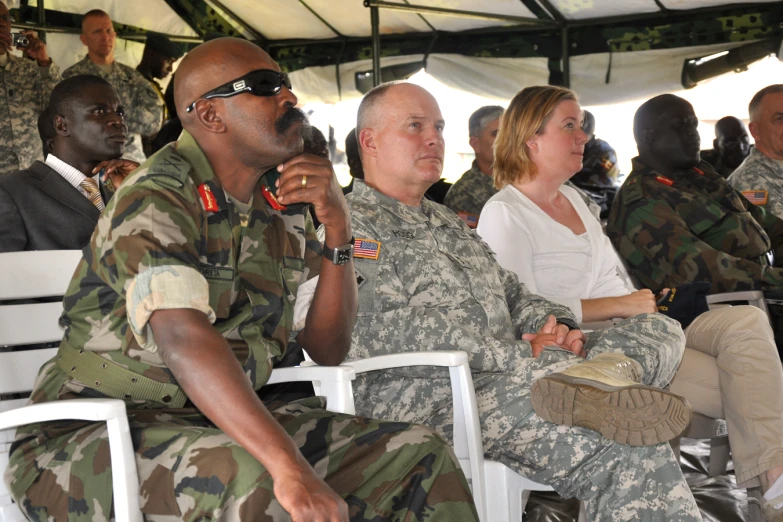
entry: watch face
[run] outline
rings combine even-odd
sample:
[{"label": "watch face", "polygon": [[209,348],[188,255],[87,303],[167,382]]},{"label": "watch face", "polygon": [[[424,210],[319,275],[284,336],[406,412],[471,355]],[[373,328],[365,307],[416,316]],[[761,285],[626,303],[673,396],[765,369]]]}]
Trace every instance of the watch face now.
[{"label": "watch face", "polygon": [[344,264],[351,260],[352,256],[353,245],[349,245],[349,246],[336,249],[336,259],[335,264]]}]

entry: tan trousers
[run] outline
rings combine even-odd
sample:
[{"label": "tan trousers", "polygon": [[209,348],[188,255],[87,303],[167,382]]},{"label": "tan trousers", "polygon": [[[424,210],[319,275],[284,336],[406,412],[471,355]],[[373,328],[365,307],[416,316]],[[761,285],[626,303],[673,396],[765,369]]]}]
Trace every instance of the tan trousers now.
[{"label": "tan trousers", "polygon": [[686,349],[680,366],[670,386],[671,391],[688,399],[696,412],[714,418],[726,419],[728,428],[729,441],[738,484],[744,487],[760,486],[758,475],[774,467],[783,465],[783,371],[767,316],[758,308],[750,306],[735,306],[715,310],[702,314],[686,330]]}]

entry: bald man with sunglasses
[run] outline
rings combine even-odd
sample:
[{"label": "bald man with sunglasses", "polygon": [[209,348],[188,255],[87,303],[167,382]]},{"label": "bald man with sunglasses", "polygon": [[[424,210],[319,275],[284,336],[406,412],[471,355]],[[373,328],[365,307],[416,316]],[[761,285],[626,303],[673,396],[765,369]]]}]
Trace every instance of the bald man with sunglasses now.
[{"label": "bald man with sunglasses", "polygon": [[[248,41],[225,38],[200,45],[183,60],[176,75],[175,98],[185,130],[179,140],[158,152],[129,177],[104,211],[64,301],[63,324],[68,325],[58,356],[42,368],[32,399],[36,403],[79,397],[109,397],[125,399],[133,437],[143,514],[146,521],[191,520],[250,521],[478,520],[467,483],[446,441],[426,428],[329,413],[319,397],[288,404],[265,402],[261,389],[294,337],[318,364],[338,365],[348,352],[357,306],[357,289],[353,271],[351,227],[347,206],[328,160],[302,154],[304,119],[288,79],[266,53]],[[112,512],[107,436],[104,424],[75,422],[35,426],[19,431],[6,477],[14,498],[32,520],[108,520]],[[302,324],[292,324],[299,284],[320,275],[312,305]],[[325,228],[325,245],[319,244],[308,210],[308,202]]]}]

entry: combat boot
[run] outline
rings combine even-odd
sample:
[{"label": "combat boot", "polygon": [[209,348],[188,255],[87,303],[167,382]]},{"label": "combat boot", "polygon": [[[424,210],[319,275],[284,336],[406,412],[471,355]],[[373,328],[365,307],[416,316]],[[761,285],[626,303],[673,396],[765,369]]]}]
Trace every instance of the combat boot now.
[{"label": "combat boot", "polygon": [[536,413],[543,419],[556,424],[582,427],[599,432],[605,437],[619,443],[634,446],[643,446],[660,444],[681,435],[690,423],[691,409],[689,402],[684,398],[662,389],[641,384],[643,372],[640,364],[622,354],[606,353],[537,380],[531,388],[531,402]]}]

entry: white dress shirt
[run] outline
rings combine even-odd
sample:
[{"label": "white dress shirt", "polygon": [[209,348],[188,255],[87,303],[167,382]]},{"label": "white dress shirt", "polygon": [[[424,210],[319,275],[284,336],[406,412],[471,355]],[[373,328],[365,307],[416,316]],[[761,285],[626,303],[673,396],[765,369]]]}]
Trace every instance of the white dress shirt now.
[{"label": "white dress shirt", "polygon": [[[64,162],[51,153],[49,153],[46,158],[45,163],[59,174],[71,185],[89,200],[91,195],[81,186],[82,181],[87,177],[84,174],[75,168]],[[91,178],[100,186],[99,174],[97,174]]]}]

